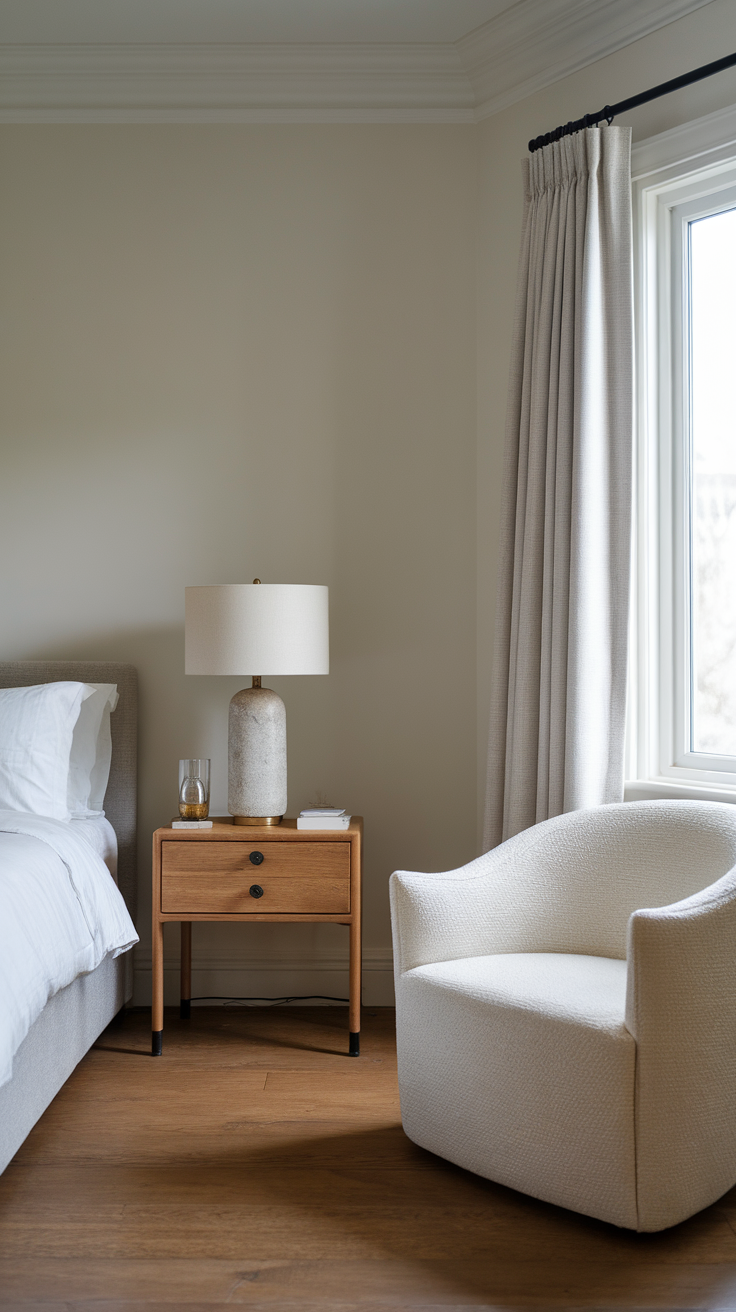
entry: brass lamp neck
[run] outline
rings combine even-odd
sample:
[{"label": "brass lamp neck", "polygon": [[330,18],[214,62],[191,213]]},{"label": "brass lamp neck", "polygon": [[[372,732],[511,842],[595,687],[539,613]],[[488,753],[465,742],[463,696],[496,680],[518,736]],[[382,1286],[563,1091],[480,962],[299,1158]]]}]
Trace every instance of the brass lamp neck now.
[{"label": "brass lamp neck", "polygon": [[258,676],[252,675],[252,688],[261,688],[261,680],[262,676]]}]

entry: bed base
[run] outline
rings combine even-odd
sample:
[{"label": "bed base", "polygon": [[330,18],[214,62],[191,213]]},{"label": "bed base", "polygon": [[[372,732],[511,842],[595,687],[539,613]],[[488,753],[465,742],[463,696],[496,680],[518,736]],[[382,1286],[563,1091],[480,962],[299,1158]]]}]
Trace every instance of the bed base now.
[{"label": "bed base", "polygon": [[88,1050],[131,995],[128,979],[131,953],[113,959],[107,957],[93,973],[79,976],[70,984],[53,996],[32,1026],[14,1057],[12,1079],[0,1088],[0,1173],[5,1169],[37,1121]]},{"label": "bed base", "polygon": [[[0,1174],[14,1155],[27,1135],[94,1041],[132,995],[132,950],[115,959],[107,959],[92,973],[82,976],[53,996],[34,1023],[14,1057],[12,1079],[0,1088]],[[137,673],[132,665],[113,662],[47,661],[0,662],[0,688],[19,687],[64,680],[117,683],[120,700],[111,718],[112,758],[110,777],[104,801],[105,813],[115,829],[118,842],[118,884],[134,920],[136,904],[136,831]]]}]

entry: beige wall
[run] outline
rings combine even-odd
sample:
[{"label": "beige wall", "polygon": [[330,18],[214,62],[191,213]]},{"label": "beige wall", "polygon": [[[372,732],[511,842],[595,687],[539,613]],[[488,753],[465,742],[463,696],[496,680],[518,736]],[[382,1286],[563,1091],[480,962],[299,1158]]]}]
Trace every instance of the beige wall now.
[{"label": "beige wall", "polygon": [[[174,810],[176,761],[184,754],[212,756],[215,806],[224,810],[227,702],[239,681],[183,677],[183,587],[188,583],[263,580],[328,583],[332,602],[332,673],[328,678],[272,680],[288,704],[291,813],[321,794],[366,815],[366,997],[377,1002],[391,998],[387,879],[393,867],[447,869],[475,855],[483,784],[506,386],[521,207],[520,165],[529,137],[736,48],[734,0],[712,0],[712,4],[474,127],[265,126],[261,127],[4,127],[0,131],[4,201],[0,213],[3,345],[0,354],[0,528],[5,565],[0,586],[0,656],[129,659],[141,672],[141,890],[146,908],[150,830]],[[344,932],[334,927],[201,927],[194,947],[202,992],[344,992]],[[628,119],[638,139],[736,102],[733,71],[634,112]],[[147,946],[139,954],[138,998],[146,996]]]},{"label": "beige wall", "polygon": [[[522,207],[521,163],[529,140],[570,120],[631,96],[736,50],[736,6],[733,0],[713,0],[709,5],[499,113],[479,125],[478,412],[478,782],[480,815],[483,797],[496,577],[497,542],[507,382]],[[644,106],[616,121],[631,126],[636,141],[736,103],[736,70],[729,71]]]},{"label": "beige wall", "polygon": [[[0,360],[1,657],[121,659],[135,663],[141,678],[140,834],[141,934],[146,944],[151,830],[175,812],[178,757],[212,756],[214,807],[225,809],[227,702],[242,681],[183,676],[184,585],[251,580],[327,583],[331,588],[332,672],[329,677],[272,680],[288,705],[290,814],[322,795],[366,817],[366,1000],[389,1001],[391,984],[387,881],[394,867],[443,869],[475,855],[475,698],[474,377],[476,130],[472,127],[215,126],[18,126],[0,128],[4,201],[0,213],[3,339]],[[345,992],[345,976],[333,968],[346,954],[346,930],[334,927],[214,926],[195,931],[196,987],[205,992]],[[147,950],[141,951],[137,997],[146,996]]]}]

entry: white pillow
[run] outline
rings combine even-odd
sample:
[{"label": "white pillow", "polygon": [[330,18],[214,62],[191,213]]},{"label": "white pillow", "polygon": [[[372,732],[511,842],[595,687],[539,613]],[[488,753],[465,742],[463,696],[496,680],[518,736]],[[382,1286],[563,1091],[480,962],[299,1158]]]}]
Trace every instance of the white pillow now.
[{"label": "white pillow", "polygon": [[109,777],[112,749],[110,725],[110,715],[117,705],[118,693],[116,684],[85,684],[87,694],[83,700],[73,734],[68,781],[67,806],[72,817],[86,817],[104,814],[103,803]]},{"label": "white pillow", "polygon": [[74,729],[85,697],[89,696],[89,686],[79,682],[57,682],[21,688],[0,690],[0,808],[65,820],[70,818],[68,803],[68,781]]}]

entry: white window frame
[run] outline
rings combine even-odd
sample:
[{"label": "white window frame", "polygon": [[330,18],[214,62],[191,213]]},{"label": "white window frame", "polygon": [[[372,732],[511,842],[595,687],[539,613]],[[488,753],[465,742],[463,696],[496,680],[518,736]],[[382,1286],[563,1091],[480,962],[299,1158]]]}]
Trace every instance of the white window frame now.
[{"label": "white window frame", "polygon": [[688,436],[684,413],[688,389],[682,372],[685,283],[682,242],[691,218],[733,206],[736,195],[736,109],[731,108],[637,144],[632,151],[632,195],[635,249],[636,430],[635,501],[630,677],[626,753],[626,797],[689,796],[736,802],[736,768],[728,770],[729,760],[690,753],[684,695],[677,695],[689,678],[689,622],[685,590],[689,534],[686,530],[689,502],[682,448]]}]

